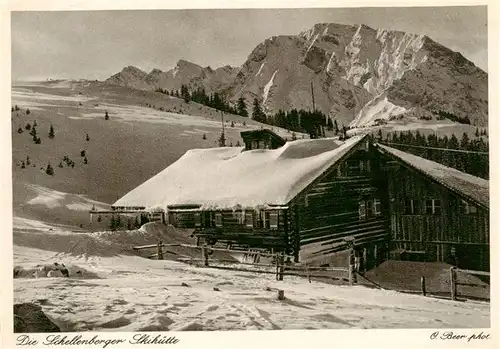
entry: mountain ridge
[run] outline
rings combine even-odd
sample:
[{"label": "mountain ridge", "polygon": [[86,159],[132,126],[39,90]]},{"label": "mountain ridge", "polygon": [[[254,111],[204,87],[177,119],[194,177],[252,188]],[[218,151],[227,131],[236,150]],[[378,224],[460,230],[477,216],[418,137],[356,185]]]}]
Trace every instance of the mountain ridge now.
[{"label": "mountain ridge", "polygon": [[220,92],[233,104],[242,96],[250,109],[253,99],[258,99],[266,112],[272,114],[279,110],[302,109],[312,109],[312,88],[314,92],[314,107],[342,123],[355,127],[369,126],[392,120],[401,115],[419,118],[437,111],[444,111],[462,117],[467,116],[472,124],[479,126],[487,126],[488,95],[487,84],[488,74],[460,54],[438,43],[427,36],[399,31],[372,28],[366,25],[348,25],[332,23],[319,23],[295,35],[279,35],[268,38],[253,48],[244,63],[238,68],[224,66],[214,69],[180,59],[174,68],[166,72],[154,68],[149,74],[128,67],[105,82],[143,89],[165,88],[178,90],[183,83],[192,89],[204,88],[207,93]]}]

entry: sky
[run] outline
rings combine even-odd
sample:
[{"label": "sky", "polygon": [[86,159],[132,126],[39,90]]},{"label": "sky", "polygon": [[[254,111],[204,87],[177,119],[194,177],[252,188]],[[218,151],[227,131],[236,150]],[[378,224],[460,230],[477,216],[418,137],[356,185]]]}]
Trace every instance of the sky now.
[{"label": "sky", "polygon": [[205,66],[216,68],[224,65],[241,66],[255,46],[273,35],[295,35],[319,23],[364,24],[374,28],[398,30],[427,35],[436,41],[461,54],[487,72],[487,11],[485,6],[477,7],[378,8],[269,9],[221,10],[159,10],[35,12],[11,12],[12,60],[12,80],[22,80],[56,78],[66,78],[105,79],[130,64],[148,72],[154,68],[165,70],[173,68],[178,60],[183,59]]}]

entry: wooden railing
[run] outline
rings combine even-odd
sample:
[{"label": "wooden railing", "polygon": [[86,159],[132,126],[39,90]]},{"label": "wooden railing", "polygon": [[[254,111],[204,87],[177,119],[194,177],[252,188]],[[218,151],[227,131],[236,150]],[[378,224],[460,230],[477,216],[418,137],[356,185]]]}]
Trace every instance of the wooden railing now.
[{"label": "wooden railing", "polygon": [[457,300],[457,286],[468,286],[483,287],[484,285],[469,283],[463,283],[457,282],[457,273],[463,273],[471,275],[484,276],[490,277],[490,272],[461,269],[454,267],[450,267],[450,295],[452,300]]},{"label": "wooden railing", "polygon": [[[292,264],[285,259],[293,260],[293,256],[282,253],[272,253],[248,250],[241,250],[226,248],[218,248],[206,245],[174,244],[164,244],[161,240],[156,244],[137,246],[133,247],[134,251],[156,248],[157,252],[146,257],[151,258],[156,258],[161,261],[167,253],[179,255],[176,253],[167,249],[171,247],[180,247],[197,249],[201,251],[201,258],[182,257],[176,258],[177,261],[209,267],[221,269],[268,274],[275,274],[277,280],[283,280],[284,276],[294,276],[307,277],[310,283],[312,278],[327,278],[349,282],[351,284],[354,282],[355,276],[352,265],[347,268],[337,267],[323,267],[313,266],[306,264]],[[253,259],[254,262],[241,262],[236,260],[222,259],[209,259],[210,252],[216,251],[237,254],[247,254],[258,257]],[[274,263],[258,263],[260,257],[271,257]],[[231,265],[251,266],[254,268],[245,268],[226,266]],[[339,277],[335,277],[330,274],[335,271],[342,275]],[[331,273],[326,275],[320,272]]]}]

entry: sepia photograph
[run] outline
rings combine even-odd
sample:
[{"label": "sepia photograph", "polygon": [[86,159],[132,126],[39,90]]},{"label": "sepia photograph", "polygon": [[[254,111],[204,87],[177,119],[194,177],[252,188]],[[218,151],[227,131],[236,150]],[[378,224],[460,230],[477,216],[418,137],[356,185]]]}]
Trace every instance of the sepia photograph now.
[{"label": "sepia photograph", "polygon": [[107,332],[147,333],[194,331],[401,329],[460,329],[490,328],[490,177],[488,99],[488,6],[387,7],[322,7],[314,8],[119,9],[115,10],[10,11],[11,69],[11,120],[12,236],[13,328],[14,333]]}]

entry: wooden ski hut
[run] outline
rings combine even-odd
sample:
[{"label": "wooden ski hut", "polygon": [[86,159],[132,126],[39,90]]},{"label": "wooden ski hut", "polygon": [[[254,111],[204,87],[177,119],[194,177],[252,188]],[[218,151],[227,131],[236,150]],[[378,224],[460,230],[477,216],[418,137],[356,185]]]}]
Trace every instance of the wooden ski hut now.
[{"label": "wooden ski hut", "polygon": [[368,136],[359,135],[342,141],[330,138],[287,142],[275,149],[253,150],[253,146],[190,150],[176,162],[117,201],[113,206],[120,207],[138,206],[163,211],[167,223],[179,227],[190,227],[201,240],[209,244],[228,244],[245,248],[256,248],[283,252],[294,256],[295,260],[326,264],[337,252],[347,249],[352,242],[358,254],[363,257],[363,266],[368,269],[389,258],[428,261],[440,261],[453,262],[461,267],[487,270],[489,257],[489,209],[488,182],[436,163],[389,147],[372,143]]}]

